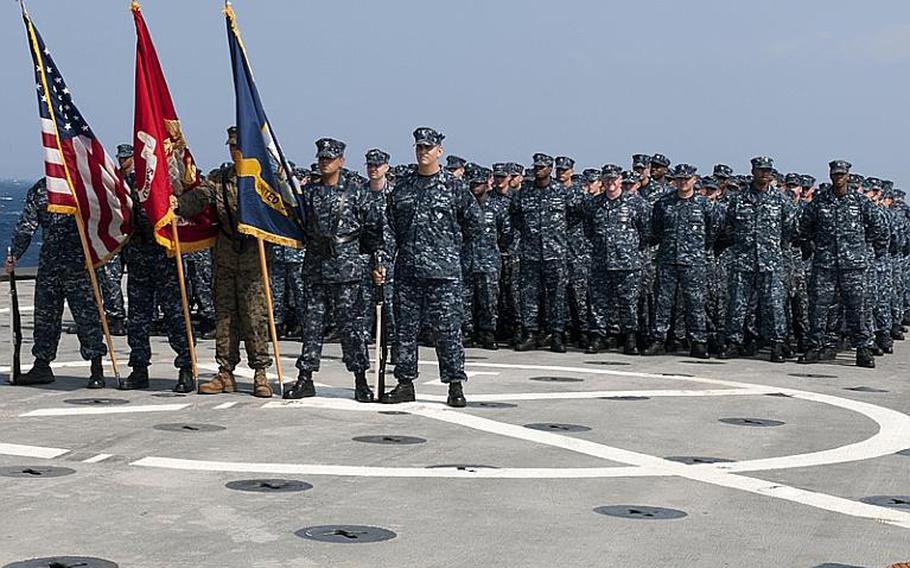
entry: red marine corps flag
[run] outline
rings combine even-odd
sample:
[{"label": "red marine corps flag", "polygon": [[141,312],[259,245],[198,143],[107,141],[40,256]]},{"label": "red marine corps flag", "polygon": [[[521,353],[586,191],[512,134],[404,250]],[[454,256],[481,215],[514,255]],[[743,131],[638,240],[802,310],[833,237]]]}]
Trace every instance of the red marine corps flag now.
[{"label": "red marine corps flag", "polygon": [[[170,208],[169,200],[171,194],[179,195],[200,185],[200,177],[192,155],[187,147],[159,61],[138,2],[133,2],[131,8],[135,22],[137,35],[134,134],[135,183],[139,198],[155,231],[156,240],[172,254],[176,252],[176,244],[172,235],[171,222],[174,215]],[[213,215],[210,209],[191,219],[176,218],[182,252],[193,251],[211,246],[218,232],[212,221]]]}]

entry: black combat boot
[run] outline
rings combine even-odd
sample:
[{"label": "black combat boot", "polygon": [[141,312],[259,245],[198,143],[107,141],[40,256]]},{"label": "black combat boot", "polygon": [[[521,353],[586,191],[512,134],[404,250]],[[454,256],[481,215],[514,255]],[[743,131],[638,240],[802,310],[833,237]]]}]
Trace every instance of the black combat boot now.
[{"label": "black combat boot", "polygon": [[755,356],[759,349],[758,342],[754,339],[749,339],[740,350],[742,355],[746,357],[750,357]]},{"label": "black combat boot", "polygon": [[856,367],[875,368],[875,360],[871,350],[867,347],[857,348],[856,357]]},{"label": "black combat boot", "polygon": [[355,390],[354,397],[357,402],[367,403],[374,401],[374,394],[367,381],[365,372],[362,371],[355,373]]},{"label": "black combat boot", "polygon": [[736,358],[740,356],[742,352],[742,347],[740,344],[731,342],[727,344],[721,352],[718,357],[720,359],[731,359]]},{"label": "black combat boot", "polygon": [[566,348],[564,342],[564,334],[560,332],[553,332],[550,342],[550,351],[557,353],[566,353]]},{"label": "black combat boot", "polygon": [[770,362],[777,363],[784,363],[786,359],[784,351],[785,351],[783,343],[778,341],[771,342],[771,347]]},{"label": "black combat boot", "polygon": [[131,372],[127,378],[121,380],[118,386],[118,390],[137,390],[149,388],[148,368],[145,366],[137,366],[132,368]]},{"label": "black combat boot", "polygon": [[821,349],[819,356],[819,361],[834,361],[837,356],[837,351],[832,347],[825,347]]},{"label": "black combat boot", "polygon": [[18,386],[26,386],[48,384],[55,382],[55,378],[49,362],[41,359],[36,359],[31,369],[27,372],[18,376],[15,384]]},{"label": "black combat boot", "polygon": [[802,364],[812,364],[820,362],[820,350],[816,348],[809,348],[803,355],[798,358],[797,363]]},{"label": "black combat boot", "polygon": [[524,331],[521,336],[520,341],[515,345],[515,350],[521,352],[530,351],[536,349],[537,345],[536,337],[534,333],[528,331]]},{"label": "black combat boot", "polygon": [[578,348],[586,351],[590,344],[589,334],[581,330],[578,335],[577,344]]},{"label": "black combat boot", "polygon": [[454,381],[448,384],[448,396],[446,404],[451,407],[458,408],[464,408],[466,405],[466,400],[464,396],[462,382],[460,381]]},{"label": "black combat boot", "polygon": [[651,356],[662,355],[666,353],[665,341],[655,341],[648,346],[642,353],[643,356]]},{"label": "black combat boot", "polygon": [[384,404],[395,404],[407,402],[414,402],[416,399],[413,382],[409,380],[401,380],[396,387],[381,396],[380,402]]},{"label": "black combat boot", "polygon": [[496,341],[495,334],[489,331],[487,332],[482,332],[480,335],[480,340],[479,342],[482,348],[488,350],[498,350],[498,345]]},{"label": "black combat boot", "polygon": [[298,399],[312,397],[316,396],[316,390],[312,378],[312,373],[309,371],[305,371],[301,370],[298,375],[298,378],[295,384],[288,390],[284,392],[283,399]]},{"label": "black combat boot", "polygon": [[698,359],[709,359],[709,355],[708,351],[707,344],[703,342],[692,342],[690,350],[690,357]]},{"label": "black combat boot", "polygon": [[90,377],[86,386],[89,389],[103,389],[105,386],[105,381],[102,363],[100,355],[91,359],[91,370]]},{"label": "black combat boot", "polygon": [[588,343],[588,347],[584,350],[586,354],[596,354],[604,349],[604,344],[603,340],[600,335],[592,335]]},{"label": "black combat boot", "polygon": [[869,348],[875,357],[879,357],[884,355],[884,351],[881,349],[877,343],[873,342],[873,344]]},{"label": "black combat boot", "polygon": [[638,347],[637,340],[637,336],[635,332],[625,334],[623,353],[626,355],[639,355],[640,353]]},{"label": "black combat boot", "polygon": [[463,348],[471,348],[475,347],[475,341],[472,333],[467,331],[462,333],[462,342]]},{"label": "black combat boot", "polygon": [[894,340],[902,341],[906,339],[902,329],[900,325],[893,325],[890,333],[890,337]]},{"label": "black combat boot", "polygon": [[179,369],[177,382],[172,392],[185,394],[196,392],[196,384],[191,367],[185,367],[180,369]]},{"label": "black combat boot", "polygon": [[884,355],[885,353],[889,354],[893,353],[893,340],[891,336],[888,332],[881,332],[876,332],[875,342]]}]

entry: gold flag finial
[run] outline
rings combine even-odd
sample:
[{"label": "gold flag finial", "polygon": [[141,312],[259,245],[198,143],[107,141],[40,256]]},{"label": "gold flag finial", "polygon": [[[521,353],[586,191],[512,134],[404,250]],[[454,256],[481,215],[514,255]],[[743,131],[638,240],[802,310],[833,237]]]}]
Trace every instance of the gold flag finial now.
[{"label": "gold flag finial", "polygon": [[130,10],[134,12],[138,12],[142,10],[141,5],[137,0],[132,0],[130,6]]}]

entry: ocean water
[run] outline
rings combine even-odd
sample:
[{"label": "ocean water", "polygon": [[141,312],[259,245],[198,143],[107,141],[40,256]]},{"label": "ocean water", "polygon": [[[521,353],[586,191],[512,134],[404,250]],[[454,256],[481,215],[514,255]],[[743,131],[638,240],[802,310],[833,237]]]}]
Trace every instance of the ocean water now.
[{"label": "ocean water", "polygon": [[[35,180],[7,180],[0,180],[0,247],[2,247],[2,256],[5,260],[7,248],[10,246],[12,234],[21,211],[28,189],[34,184]],[[32,267],[37,266],[38,254],[41,244],[41,232],[40,227],[33,238],[30,246],[23,258],[19,261],[19,266],[26,267]]]}]

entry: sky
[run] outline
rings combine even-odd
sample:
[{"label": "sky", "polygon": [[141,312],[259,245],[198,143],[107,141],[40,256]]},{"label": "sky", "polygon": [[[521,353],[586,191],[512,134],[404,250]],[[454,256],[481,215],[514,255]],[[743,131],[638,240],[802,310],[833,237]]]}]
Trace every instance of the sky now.
[{"label": "sky", "polygon": [[[910,189],[910,162],[906,159],[910,81],[910,1],[882,0],[872,3],[821,0],[742,2],[710,0],[632,2],[577,0],[554,2],[508,0],[321,2],[282,0],[235,0],[234,7],[266,111],[288,158],[302,165],[313,161],[315,140],[326,135],[348,143],[347,167],[362,169],[364,151],[376,146],[391,152],[393,163],[414,161],[411,133],[416,126],[432,126],[446,134],[445,151],[482,163],[517,161],[528,164],[534,151],[575,157],[578,169],[614,163],[629,167],[631,153],[664,153],[674,162],[694,163],[703,174],[722,161],[745,173],[753,155],[771,155],[780,171],[810,173],[824,180],[830,159],[849,159],[858,173],[886,178]],[[109,151],[132,138],[135,36],[128,0],[30,0],[27,6],[85,118]],[[146,0],[142,6],[190,146],[204,171],[226,162],[225,127],[233,123],[234,99],[222,3],[216,0]],[[0,1],[0,105],[3,127],[0,178],[41,176],[43,166],[32,64],[17,4]]]}]

